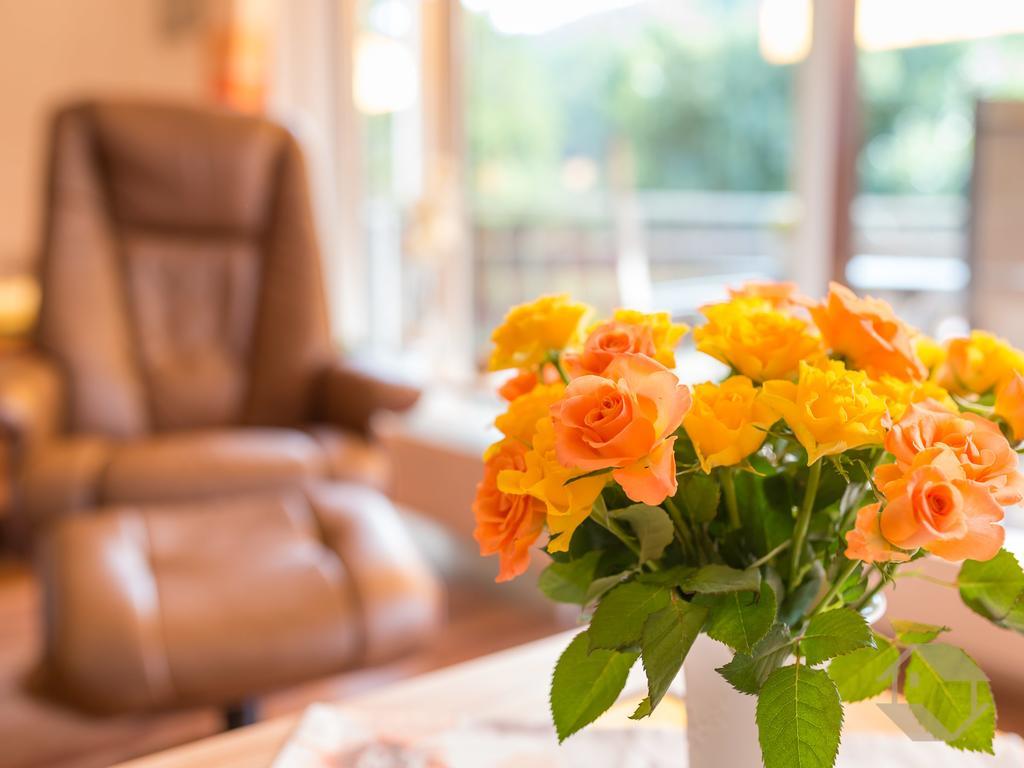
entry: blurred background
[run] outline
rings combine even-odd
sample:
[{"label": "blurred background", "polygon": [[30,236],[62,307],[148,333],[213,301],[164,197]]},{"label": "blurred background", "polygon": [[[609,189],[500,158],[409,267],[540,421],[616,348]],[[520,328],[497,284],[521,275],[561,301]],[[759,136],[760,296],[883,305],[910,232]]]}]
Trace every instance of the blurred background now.
[{"label": "blurred background", "polygon": [[311,166],[337,336],[347,347],[399,359],[442,377],[463,377],[477,369],[488,332],[508,306],[544,291],[568,290],[606,310],[614,305],[667,308],[685,318],[729,283],[753,276],[795,279],[814,292],[831,277],[892,300],[913,324],[941,336],[961,333],[972,318],[1021,343],[1015,309],[1024,281],[1012,259],[1018,228],[998,207],[1024,192],[1018,165],[1024,120],[1014,100],[1024,95],[1024,7],[999,0],[869,0],[815,3],[810,0],[311,0],[92,0],[70,4],[49,0],[27,4],[4,0],[2,8],[4,119],[0,128],[0,264],[7,279],[0,292],[8,327],[16,332],[32,304],[46,121],[59,103],[88,94],[111,93],[214,103],[271,115],[300,135]]}]

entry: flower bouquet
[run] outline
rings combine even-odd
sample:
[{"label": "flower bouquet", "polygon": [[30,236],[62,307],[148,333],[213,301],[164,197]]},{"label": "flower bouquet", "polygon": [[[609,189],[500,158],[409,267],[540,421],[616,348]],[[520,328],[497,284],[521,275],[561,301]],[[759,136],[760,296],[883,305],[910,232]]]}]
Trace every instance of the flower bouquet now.
[{"label": "flower bouquet", "polygon": [[592,722],[616,700],[635,661],[642,660],[649,690],[632,717],[645,718],[657,707],[700,633],[727,647],[730,659],[716,670],[735,691],[754,697],[760,754],[767,768],[833,766],[840,741],[844,704],[880,695],[905,670],[904,698],[922,728],[959,750],[992,751],[995,708],[987,680],[966,653],[941,641],[947,627],[893,620],[891,637],[874,631],[864,616],[885,584],[914,572],[913,561],[930,556],[962,563],[956,586],[968,607],[1000,627],[1024,632],[1024,571],[1003,547],[1003,508],[1021,501],[1024,485],[1015,448],[1024,433],[1024,354],[981,331],[940,345],[907,327],[886,304],[833,284],[821,303],[801,297],[790,284],[749,284],[701,311],[707,321],[693,331],[696,348],[730,367],[727,379],[686,387],[674,374],[674,351],[687,330],[666,315],[622,310],[589,326],[590,309],[563,296],[548,296],[512,309],[494,333],[490,368],[517,371],[499,390],[509,407],[495,422],[504,437],[487,450],[474,510],[481,554],[500,556],[499,582],[523,574],[536,547],[551,556],[538,584],[552,600],[580,605],[590,625],[571,642],[554,669],[549,701],[560,741]]}]

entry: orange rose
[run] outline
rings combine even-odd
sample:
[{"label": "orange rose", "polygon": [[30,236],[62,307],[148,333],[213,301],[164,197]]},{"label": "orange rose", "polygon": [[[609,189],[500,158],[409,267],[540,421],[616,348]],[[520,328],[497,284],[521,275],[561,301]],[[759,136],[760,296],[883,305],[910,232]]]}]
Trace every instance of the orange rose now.
[{"label": "orange rose", "polygon": [[532,370],[521,370],[514,376],[506,381],[498,390],[499,395],[508,402],[514,401],[515,399],[532,391],[537,383],[537,376]]},{"label": "orange rose", "polygon": [[674,349],[688,329],[685,325],[672,323],[668,313],[645,314],[628,310],[618,310],[612,320],[596,326],[589,332],[581,354],[566,354],[563,359],[569,376],[576,377],[588,374],[602,375],[617,356],[629,353],[643,354],[666,366],[675,366]]},{"label": "orange rose", "polygon": [[997,391],[994,413],[1003,419],[1009,427],[1014,439],[1019,442],[1024,440],[1024,377],[1019,373],[1014,373],[1012,378]]},{"label": "orange rose", "polygon": [[476,497],[472,507],[476,522],[474,537],[479,544],[482,556],[499,554],[500,567],[496,582],[508,581],[525,572],[530,562],[530,551],[543,530],[546,512],[544,503],[530,495],[506,493],[498,490],[499,476],[506,471],[523,472],[526,468],[525,456],[528,447],[517,440],[505,439],[490,447],[485,455],[484,476],[477,488]]},{"label": "orange rose", "polygon": [[[892,427],[885,439],[885,449],[895,457],[898,471],[905,473],[913,466],[918,455],[928,449],[936,447],[949,447],[963,469],[966,478],[987,487],[997,503],[1004,505],[1016,504],[1024,498],[1024,478],[1019,471],[1018,456],[994,422],[972,413],[952,413],[933,400],[911,405],[904,417]],[[888,480],[894,470],[879,467],[878,471]]]},{"label": "orange rose", "polygon": [[896,315],[889,304],[878,299],[858,297],[846,287],[832,282],[826,302],[811,308],[811,313],[826,342],[834,352],[846,358],[852,366],[864,370],[874,377],[887,374],[906,380],[924,378],[928,372],[915,353],[912,332]]},{"label": "orange rose", "polygon": [[561,400],[551,407],[551,413],[555,428],[557,458],[564,466],[589,471],[610,468],[614,470],[613,477],[632,500],[655,505],[676,492],[675,461],[672,449],[676,431],[690,406],[690,394],[673,373],[652,359],[637,353],[617,356],[604,376],[584,375],[572,381]]},{"label": "orange rose", "polygon": [[[498,390],[499,395],[509,403],[525,394],[529,394],[536,386],[538,382],[537,374],[533,370],[523,369],[514,376],[506,381]],[[542,367],[542,377],[544,384],[548,385],[558,383],[560,376],[554,365],[547,363]]]},{"label": "orange rose", "polygon": [[769,281],[748,281],[738,288],[727,288],[731,298],[757,298],[767,300],[774,308],[783,308],[808,307],[813,303],[810,299],[798,293],[798,287],[795,282],[781,281],[777,282]]},{"label": "orange rose", "polygon": [[884,562],[903,562],[909,559],[910,555],[895,548],[883,537],[880,527],[880,502],[862,507],[857,514],[855,528],[846,534],[847,548],[845,552],[846,559],[863,561],[867,563]]},{"label": "orange rose", "polygon": [[1005,513],[985,485],[970,480],[954,452],[947,447],[930,448],[917,456],[913,467],[901,478],[887,482],[883,490],[889,501],[880,514],[879,527],[884,540],[904,550],[924,549],[947,560],[956,561],[965,559],[988,560],[995,556],[1004,543],[1005,531],[998,523]]}]

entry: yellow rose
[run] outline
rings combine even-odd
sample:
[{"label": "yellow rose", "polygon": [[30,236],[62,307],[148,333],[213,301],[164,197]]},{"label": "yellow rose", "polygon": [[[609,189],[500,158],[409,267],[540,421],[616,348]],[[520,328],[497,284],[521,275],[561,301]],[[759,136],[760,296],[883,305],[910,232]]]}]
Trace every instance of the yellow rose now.
[{"label": "yellow rose", "polygon": [[920,334],[913,339],[914,350],[918,358],[930,373],[935,373],[945,361],[947,353],[945,347],[929,336],[924,334]]},{"label": "yellow rose", "polygon": [[969,337],[952,339],[947,343],[947,359],[938,372],[937,378],[940,384],[955,394],[973,394],[982,395],[998,388],[1011,379],[1016,372],[1024,372],[1024,353],[1011,346],[1008,342],[989,333],[981,331],[973,331]]},{"label": "yellow rose", "polygon": [[884,398],[872,391],[870,380],[864,372],[848,370],[841,361],[827,361],[821,367],[800,362],[798,382],[770,381],[763,385],[763,398],[784,420],[807,451],[809,466],[823,456],[834,455],[865,445],[881,444],[884,438],[887,404]]},{"label": "yellow rose", "polygon": [[565,385],[560,382],[554,384],[538,385],[528,392],[517,397],[510,403],[506,412],[495,419],[495,426],[507,437],[518,440],[528,445],[532,444],[538,420],[548,415],[551,406],[561,398],[565,390]]},{"label": "yellow rose", "polygon": [[1024,440],[1024,376],[1016,372],[999,390],[995,402],[994,413],[1005,421],[1009,427],[1014,439],[1018,442]]},{"label": "yellow rose", "polygon": [[559,352],[566,347],[578,342],[582,324],[591,310],[586,304],[571,301],[567,294],[544,296],[532,302],[513,307],[506,316],[502,324],[495,329],[491,336],[494,346],[489,362],[489,369],[496,370],[511,368],[528,368],[540,365],[551,352]]},{"label": "yellow rose", "polygon": [[566,482],[582,473],[567,468],[560,464],[556,458],[554,427],[550,417],[544,417],[537,422],[533,449],[525,455],[525,471],[505,471],[498,476],[498,490],[508,494],[527,494],[544,503],[547,514],[547,526],[551,535],[548,545],[549,551],[567,551],[574,531],[589,515],[594,503],[608,480],[609,475],[600,475],[582,478],[570,483]]},{"label": "yellow rose", "polygon": [[906,412],[910,405],[928,400],[932,400],[954,412],[958,411],[957,405],[945,389],[932,380],[916,381],[905,381],[890,375],[884,375],[870,381],[871,390],[884,399],[887,403],[890,417],[893,422],[899,421]]},{"label": "yellow rose", "polygon": [[693,331],[697,349],[729,365],[741,374],[757,382],[769,380],[795,377],[801,360],[816,360],[823,357],[824,350],[820,336],[805,320],[793,314],[773,307],[770,302],[758,297],[739,297],[723,303],[707,306],[700,309],[709,322]]},{"label": "yellow rose", "polygon": [[764,402],[760,390],[754,387],[750,379],[744,376],[733,376],[720,384],[706,383],[693,387],[692,406],[682,423],[693,444],[703,470],[708,473],[715,467],[736,465],[760,448],[766,436],[766,431],[778,418]]},{"label": "yellow rose", "polygon": [[738,288],[727,288],[731,298],[750,298],[754,297],[764,299],[777,308],[793,309],[810,307],[813,303],[810,299],[799,293],[797,284],[792,282],[760,281],[748,281]]}]

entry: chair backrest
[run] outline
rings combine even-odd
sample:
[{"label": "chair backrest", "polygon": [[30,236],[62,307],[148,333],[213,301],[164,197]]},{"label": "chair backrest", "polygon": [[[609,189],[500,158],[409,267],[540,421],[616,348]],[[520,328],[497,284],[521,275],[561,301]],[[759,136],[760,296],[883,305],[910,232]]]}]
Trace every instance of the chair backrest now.
[{"label": "chair backrest", "polygon": [[68,375],[70,430],[132,437],[152,431],[240,424],[288,425],[308,418],[316,373],[332,354],[319,256],[301,151],[283,128],[259,118],[178,106],[96,101],[63,109],[54,121],[42,261],[43,302],[38,333],[39,344],[62,364]]}]

